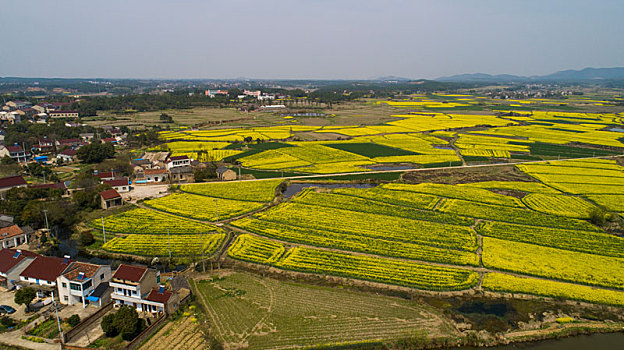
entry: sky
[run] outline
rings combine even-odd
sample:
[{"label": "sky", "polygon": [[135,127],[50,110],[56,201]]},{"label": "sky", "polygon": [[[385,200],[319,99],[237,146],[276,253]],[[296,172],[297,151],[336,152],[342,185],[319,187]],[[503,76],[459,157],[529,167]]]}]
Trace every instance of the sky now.
[{"label": "sky", "polygon": [[243,77],[261,79],[367,79],[385,76],[397,76],[415,79],[479,72],[493,74],[542,75],[565,69],[624,66],[624,0],[578,0],[376,0],[118,0],[96,1],[74,0],[0,0],[2,47],[0,51],[0,76],[84,78],[132,78],[215,79]]}]

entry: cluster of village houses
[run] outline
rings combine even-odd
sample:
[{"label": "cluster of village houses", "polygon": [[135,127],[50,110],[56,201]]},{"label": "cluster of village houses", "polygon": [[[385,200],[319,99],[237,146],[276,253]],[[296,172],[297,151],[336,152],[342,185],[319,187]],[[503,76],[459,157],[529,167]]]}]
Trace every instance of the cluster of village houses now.
[{"label": "cluster of village houses", "polygon": [[[77,160],[76,151],[81,147],[92,143],[96,135],[92,133],[81,133],[78,138],[53,140],[46,137],[38,140],[38,144],[29,149],[20,144],[4,145],[4,135],[0,133],[0,158],[7,156],[21,163],[33,160],[38,162],[47,163],[55,159],[65,162],[72,162]],[[43,103],[35,105],[27,101],[10,101],[5,103],[0,112],[0,121],[7,121],[11,123],[18,123],[26,119],[36,123],[46,123],[51,119],[76,119],[79,115],[77,111],[63,110],[72,103]],[[110,133],[111,137],[101,139],[97,142],[125,145],[127,135],[118,128],[107,126],[103,126],[104,131]],[[72,122],[65,122],[66,127],[84,126],[85,125]]]},{"label": "cluster of village houses", "polygon": [[182,287],[175,289],[172,283],[170,288],[165,287],[159,271],[145,266],[122,264],[113,272],[110,265],[101,265],[76,261],[67,256],[61,258],[41,255],[25,249],[35,234],[29,227],[20,228],[2,216],[0,220],[0,262],[0,288],[9,291],[24,287],[33,287],[37,292],[37,297],[42,300],[53,297],[63,304],[69,305],[80,304],[84,307],[90,305],[101,307],[112,302],[114,307],[125,305],[133,307],[138,311],[150,315],[174,312],[179,305],[180,301],[188,296],[190,290]]},{"label": "cluster of village houses", "polygon": [[[78,149],[93,142],[111,143],[116,147],[121,147],[125,145],[127,135],[118,128],[112,127],[102,127],[112,136],[95,142],[96,136],[92,133],[81,133],[78,138],[53,140],[46,137],[39,140],[37,145],[28,149],[19,144],[2,146],[2,135],[0,135],[0,158],[7,156],[20,163],[37,162],[48,164],[52,162],[54,158],[64,163],[71,163],[77,161],[76,153]],[[147,152],[140,158],[132,160],[134,184],[139,185],[167,182],[177,183],[193,181],[193,168],[206,166],[185,156],[171,156],[170,152],[162,152]],[[20,101],[9,101],[2,107],[1,118],[19,123],[21,116],[29,117],[33,120],[46,120],[50,118],[74,118],[79,115],[74,111],[61,110],[70,103],[44,103],[33,106],[30,102]],[[100,193],[101,208],[107,209],[123,205],[123,194],[130,191],[132,183],[128,177],[121,176],[113,170],[109,172],[94,172],[94,176],[99,178],[101,182],[110,185],[111,189]],[[15,187],[48,188],[61,188],[69,194],[75,189],[69,189],[69,182],[38,184],[28,184],[22,176],[13,176],[0,179],[0,197],[3,197],[3,193]],[[236,179],[236,173],[226,167],[220,167],[217,172],[219,179],[224,180]],[[74,123],[66,123],[70,128]],[[217,90],[220,94],[224,92]]]}]

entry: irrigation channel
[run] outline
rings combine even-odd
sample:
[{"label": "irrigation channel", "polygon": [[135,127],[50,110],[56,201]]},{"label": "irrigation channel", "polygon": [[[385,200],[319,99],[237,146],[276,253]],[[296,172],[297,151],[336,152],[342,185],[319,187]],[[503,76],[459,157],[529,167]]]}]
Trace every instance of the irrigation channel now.
[{"label": "irrigation channel", "polygon": [[[598,334],[574,336],[556,340],[550,340],[537,342],[523,343],[487,348],[493,350],[515,350],[519,349],[528,350],[585,350],[589,349],[602,350],[620,350],[624,348],[624,332],[612,333]],[[452,348],[462,350],[481,350],[485,348],[471,347]]]}]

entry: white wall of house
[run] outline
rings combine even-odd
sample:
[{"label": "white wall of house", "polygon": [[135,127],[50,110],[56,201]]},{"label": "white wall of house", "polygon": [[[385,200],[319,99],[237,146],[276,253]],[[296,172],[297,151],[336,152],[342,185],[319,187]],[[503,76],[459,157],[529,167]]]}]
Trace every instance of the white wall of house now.
[{"label": "white wall of house", "polygon": [[92,278],[80,282],[76,281],[71,281],[62,275],[57,278],[57,286],[60,302],[63,304],[72,305],[80,303],[85,307],[89,304],[85,298],[89,295],[102,283],[110,281],[112,275],[111,272],[111,267],[107,265],[104,265],[99,267],[95,274],[94,273]]},{"label": "white wall of house", "polygon": [[10,270],[5,273],[0,273],[0,276],[6,278],[7,282],[7,289],[11,289],[15,284],[16,282],[20,280],[20,275],[30,264],[35,258],[24,258]]}]

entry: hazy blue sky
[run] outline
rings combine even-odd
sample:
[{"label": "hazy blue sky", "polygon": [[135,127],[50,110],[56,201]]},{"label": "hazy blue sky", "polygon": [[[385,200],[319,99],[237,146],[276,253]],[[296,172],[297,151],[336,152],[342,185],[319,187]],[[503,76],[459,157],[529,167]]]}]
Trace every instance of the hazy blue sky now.
[{"label": "hazy blue sky", "polygon": [[445,75],[476,72],[539,75],[565,69],[624,66],[624,1],[528,0],[468,0],[444,1],[389,0],[383,1],[351,0],[122,0],[91,1],[87,0],[0,0],[0,32],[4,40],[0,52],[0,76],[53,77],[158,78],[367,78],[390,75],[414,78],[433,78]]}]

